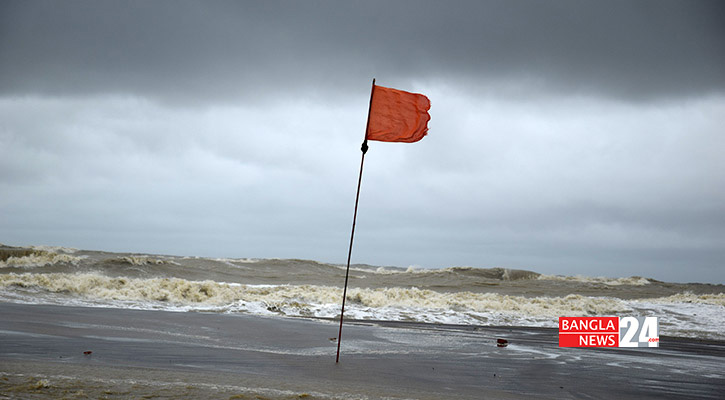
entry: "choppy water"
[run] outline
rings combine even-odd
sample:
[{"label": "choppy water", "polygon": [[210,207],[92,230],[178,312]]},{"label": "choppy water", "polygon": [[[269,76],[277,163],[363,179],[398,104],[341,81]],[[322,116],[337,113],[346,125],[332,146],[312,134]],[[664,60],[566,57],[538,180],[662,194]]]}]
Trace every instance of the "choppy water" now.
[{"label": "choppy water", "polygon": [[[222,259],[112,253],[41,246],[22,248],[0,246],[0,301],[10,302],[92,306],[179,311],[200,311],[329,318],[339,317],[345,266],[306,260],[284,259]],[[409,269],[355,265],[351,269],[345,318],[457,324],[531,326],[556,327],[559,316],[659,316],[660,335],[725,339],[725,285],[668,283],[642,277],[609,278],[552,276],[521,270],[456,267],[440,269]]]}]

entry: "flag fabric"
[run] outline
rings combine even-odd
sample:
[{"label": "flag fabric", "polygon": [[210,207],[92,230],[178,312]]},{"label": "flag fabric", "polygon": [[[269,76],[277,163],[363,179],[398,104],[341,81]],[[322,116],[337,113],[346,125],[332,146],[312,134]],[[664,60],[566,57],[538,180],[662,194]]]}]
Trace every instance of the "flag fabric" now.
[{"label": "flag fabric", "polygon": [[367,140],[390,142],[404,142],[411,143],[421,140],[428,132],[427,122],[431,119],[428,111],[430,107],[430,101],[425,95],[374,85],[371,104],[368,129],[366,135]]},{"label": "flag fabric", "polygon": [[337,350],[336,363],[339,362],[341,339],[350,266],[363,170],[365,155],[368,149],[367,140],[390,142],[405,142],[410,143],[419,141],[428,133],[428,127],[430,103],[428,98],[423,95],[375,85],[375,80],[373,78],[365,138],[361,148],[362,152],[358,182],[347,263],[340,316],[340,323],[337,341]]}]

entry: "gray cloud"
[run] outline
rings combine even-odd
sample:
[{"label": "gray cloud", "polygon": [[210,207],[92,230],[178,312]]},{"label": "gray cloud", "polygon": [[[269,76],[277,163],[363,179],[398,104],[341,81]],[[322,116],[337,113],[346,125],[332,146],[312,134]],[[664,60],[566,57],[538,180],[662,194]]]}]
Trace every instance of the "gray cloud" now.
[{"label": "gray cloud", "polygon": [[95,1],[83,2],[21,1],[2,3],[0,30],[0,86],[6,95],[23,93],[56,94],[132,93],[177,102],[215,101],[245,98],[256,101],[267,96],[314,91],[345,93],[340,89],[357,90],[356,82],[366,82],[373,76],[407,87],[410,82],[442,79],[458,81],[472,89],[525,84],[528,92],[533,87],[570,93],[598,93],[623,98],[642,99],[709,92],[721,93],[725,88],[725,54],[723,50],[725,7],[720,1],[617,1],[604,3],[595,1],[383,2],[195,2]]}]

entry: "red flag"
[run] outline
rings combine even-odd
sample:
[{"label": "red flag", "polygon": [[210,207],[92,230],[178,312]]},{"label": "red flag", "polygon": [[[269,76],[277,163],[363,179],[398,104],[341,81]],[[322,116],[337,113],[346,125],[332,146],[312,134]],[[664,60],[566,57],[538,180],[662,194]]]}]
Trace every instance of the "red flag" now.
[{"label": "red flag", "polygon": [[428,130],[427,124],[430,119],[428,111],[430,107],[430,100],[422,94],[412,93],[390,88],[374,85],[369,120],[369,124],[366,139],[387,142],[406,142],[410,143],[418,141],[426,135]]}]

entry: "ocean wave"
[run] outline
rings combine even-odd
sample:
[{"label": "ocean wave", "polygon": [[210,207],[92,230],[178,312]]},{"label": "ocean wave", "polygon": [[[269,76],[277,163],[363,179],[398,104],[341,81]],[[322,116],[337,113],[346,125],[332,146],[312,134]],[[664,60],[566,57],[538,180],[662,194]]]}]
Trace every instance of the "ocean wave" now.
[{"label": "ocean wave", "polygon": [[127,256],[122,256],[111,259],[105,261],[111,263],[118,263],[132,265],[136,266],[153,265],[180,265],[176,262],[168,259],[166,259],[155,257],[136,255],[131,255]]},{"label": "ocean wave", "polygon": [[[685,292],[663,297],[632,299],[628,300],[610,297],[577,295],[530,297],[497,293],[448,292],[406,287],[388,287],[384,288],[349,288],[346,301],[346,318],[479,325],[508,325],[556,327],[560,316],[635,316],[650,315],[659,316],[662,334],[720,339],[724,336],[720,331],[725,317],[725,293],[711,294],[696,294]],[[178,278],[144,278],[112,277],[97,273],[26,273],[0,273],[0,301],[165,310],[170,311],[206,311],[308,317],[339,318],[342,288],[319,285],[254,285],[207,280],[197,281]]]},{"label": "ocean wave", "polygon": [[398,275],[402,274],[421,275],[428,275],[432,276],[439,275],[454,275],[463,278],[481,278],[485,279],[509,281],[535,279],[541,275],[536,272],[525,270],[502,268],[498,267],[492,268],[480,268],[465,266],[460,266],[435,269],[429,269],[419,268],[411,266],[406,269],[391,267],[378,267],[374,269],[352,268],[350,269],[363,272],[370,272],[383,275]]},{"label": "ocean wave", "polygon": [[[141,278],[109,277],[94,273],[67,274],[63,273],[35,274],[31,273],[11,274],[0,275],[0,287],[31,288],[101,300],[123,300],[165,302],[180,305],[230,306],[241,302],[264,303],[269,309],[292,315],[320,316],[319,310],[328,317],[327,306],[339,304],[343,290],[336,287],[308,285],[248,285],[208,281],[192,281],[176,278]],[[542,317],[550,318],[562,315],[598,315],[629,310],[620,299],[571,295],[563,297],[538,297],[530,298],[492,293],[478,293],[466,292],[444,293],[425,289],[397,288],[352,288],[348,290],[347,302],[354,308],[369,310],[413,310],[417,313],[437,313],[451,311],[455,313],[506,313],[537,318]]]},{"label": "ocean wave", "polygon": [[725,323],[725,293],[713,294],[695,294],[687,292],[664,297],[632,300],[628,303],[635,310],[634,315],[643,316],[657,316],[661,334],[674,336],[702,338],[720,340],[725,340],[725,333],[721,330]]},{"label": "ocean wave", "polygon": [[31,251],[23,252],[16,255],[10,255],[4,260],[0,260],[0,268],[33,268],[64,263],[76,265],[86,257],[84,256],[76,256],[62,252],[49,251],[43,250],[33,250]]},{"label": "ocean wave", "polygon": [[601,284],[611,286],[629,285],[638,286],[648,285],[652,282],[649,279],[637,276],[617,278],[597,277],[590,277],[578,275],[574,276],[548,275],[541,274],[537,279],[544,280],[569,281],[569,282],[588,283]]},{"label": "ocean wave", "polygon": [[[211,260],[219,262],[228,263],[234,263],[253,264],[258,263],[264,259],[252,258],[211,258]],[[184,257],[184,259],[190,259],[193,257]]]},{"label": "ocean wave", "polygon": [[78,249],[60,246],[37,245],[30,246],[33,250],[45,252],[60,253],[72,254],[78,252]]},{"label": "ocean wave", "polygon": [[655,304],[671,304],[682,303],[705,304],[725,307],[725,293],[709,294],[695,294],[691,292],[685,292],[663,297],[642,299],[638,301]]}]

